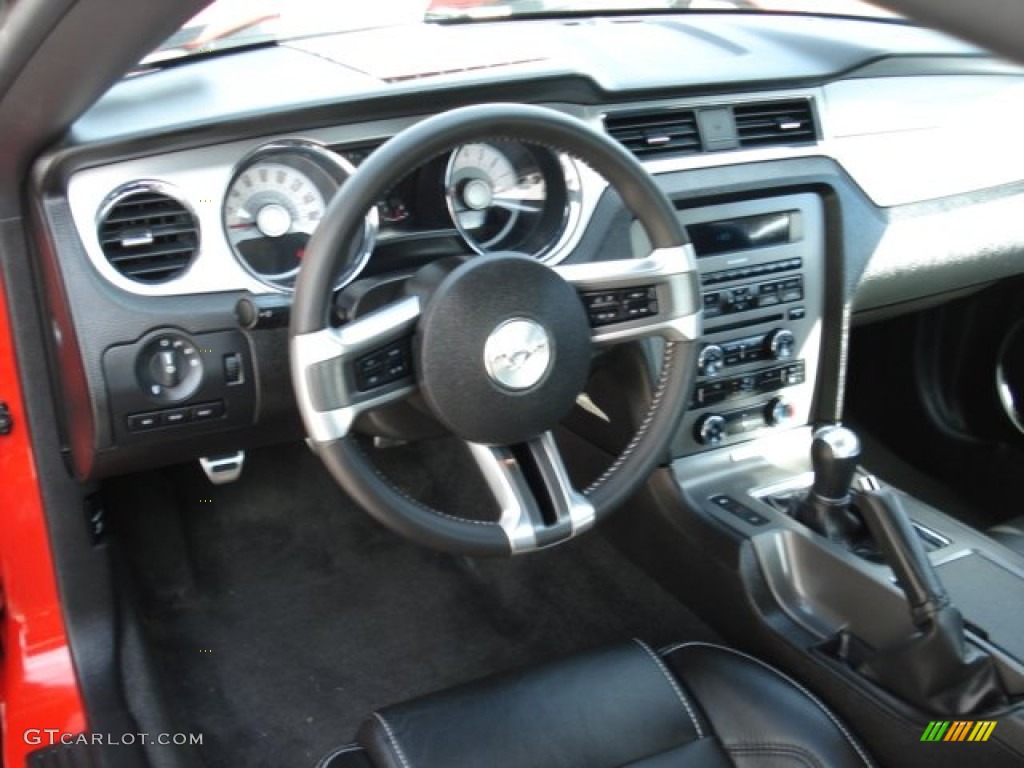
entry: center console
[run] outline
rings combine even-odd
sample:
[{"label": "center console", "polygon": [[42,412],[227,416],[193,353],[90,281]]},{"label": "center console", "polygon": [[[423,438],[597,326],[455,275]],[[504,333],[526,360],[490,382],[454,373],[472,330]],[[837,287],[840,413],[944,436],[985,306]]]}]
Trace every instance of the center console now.
[{"label": "center console", "polygon": [[[889,486],[877,487],[860,500],[894,499],[899,514],[889,518],[850,507],[856,518],[847,530],[822,524],[841,520],[827,509],[830,486],[876,482],[857,469],[856,455],[844,466],[839,452],[831,456],[831,479],[811,456],[816,390],[820,379],[826,268],[840,268],[827,263],[823,200],[812,192],[679,210],[697,254],[704,302],[704,333],[693,397],[673,444],[672,489],[683,509],[669,529],[683,532],[670,551],[706,559],[695,573],[708,573],[709,563],[729,562],[718,576],[728,582],[734,572],[743,600],[717,601],[752,610],[757,628],[769,627],[780,656],[825,672],[818,682],[838,697],[854,695],[879,715],[875,723],[893,728],[892,738],[916,741],[930,718],[998,721],[993,748],[984,755],[991,765],[1018,764],[1024,755],[1024,675],[1024,560],[1016,553],[948,515]],[[907,575],[930,577],[934,593],[950,599],[925,618],[915,610]],[[903,519],[902,553],[915,555],[900,562],[878,521]],[[735,555],[719,562],[722,545],[722,538],[735,543]],[[817,522],[809,501],[816,489],[824,506]],[[955,627],[930,621],[955,615]],[[720,584],[704,586],[710,592],[728,589]],[[688,573],[689,566],[677,565],[675,573]],[[904,721],[892,726],[894,710]]]}]

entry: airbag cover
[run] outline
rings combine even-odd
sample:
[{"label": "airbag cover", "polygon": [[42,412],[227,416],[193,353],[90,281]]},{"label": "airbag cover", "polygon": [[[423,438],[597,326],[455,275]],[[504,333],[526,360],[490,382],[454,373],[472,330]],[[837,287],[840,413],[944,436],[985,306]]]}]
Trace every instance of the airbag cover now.
[{"label": "airbag cover", "polygon": [[497,254],[473,258],[449,273],[427,300],[416,335],[415,352],[419,381],[425,400],[440,421],[457,436],[468,441],[487,444],[514,444],[524,442],[555,426],[570,410],[586,382],[591,356],[589,320],[575,289],[549,268],[531,258],[516,254]]}]

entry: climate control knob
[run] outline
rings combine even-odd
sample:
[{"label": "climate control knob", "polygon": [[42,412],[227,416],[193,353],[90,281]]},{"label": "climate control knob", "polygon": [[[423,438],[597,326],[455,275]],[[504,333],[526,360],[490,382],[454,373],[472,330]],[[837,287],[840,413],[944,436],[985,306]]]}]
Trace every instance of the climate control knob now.
[{"label": "climate control knob", "polygon": [[702,417],[695,425],[695,437],[698,442],[703,445],[715,445],[721,442],[726,435],[727,422],[722,416],[715,414],[709,414]]},{"label": "climate control knob", "polygon": [[708,344],[701,349],[697,362],[699,373],[704,376],[712,376],[717,374],[722,368],[724,364],[725,354],[721,346],[714,344]]},{"label": "climate control knob", "polygon": [[796,339],[793,333],[787,329],[776,329],[767,335],[765,342],[767,352],[771,358],[778,360],[790,359],[794,355],[796,344]]},{"label": "climate control knob", "polygon": [[778,426],[783,425],[791,421],[795,415],[795,409],[793,405],[783,398],[777,397],[769,401],[764,408],[764,419],[767,425],[772,426]]}]

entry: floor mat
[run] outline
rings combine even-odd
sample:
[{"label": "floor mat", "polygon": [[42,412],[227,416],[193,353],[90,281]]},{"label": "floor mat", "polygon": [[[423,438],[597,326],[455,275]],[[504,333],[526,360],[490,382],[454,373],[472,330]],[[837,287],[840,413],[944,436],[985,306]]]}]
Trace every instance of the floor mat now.
[{"label": "floor mat", "polygon": [[[173,600],[146,598],[142,617],[171,706],[187,729],[205,734],[200,754],[208,766],[311,766],[332,747],[351,739],[361,719],[377,707],[485,675],[635,636],[656,644],[693,639],[715,639],[713,632],[595,532],[553,550],[515,559],[481,560],[444,555],[411,545],[379,526],[346,498],[303,445],[251,453],[241,483],[213,488],[191,467],[174,479],[194,580],[191,587]],[[393,451],[385,461],[425,498],[465,505],[479,501],[479,489],[454,471],[448,452],[431,447]],[[137,496],[127,524],[124,509],[119,510],[121,548],[129,553],[140,584],[160,579],[153,569],[181,567],[156,555],[160,537],[135,535],[146,527],[145,501]]]}]

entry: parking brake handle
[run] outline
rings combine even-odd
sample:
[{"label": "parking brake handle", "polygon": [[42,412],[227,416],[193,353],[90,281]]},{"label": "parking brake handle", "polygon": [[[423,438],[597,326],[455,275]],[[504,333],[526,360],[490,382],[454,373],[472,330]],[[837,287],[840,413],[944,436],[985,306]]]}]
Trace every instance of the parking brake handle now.
[{"label": "parking brake handle", "polygon": [[869,475],[859,480],[860,491],[857,495],[856,507],[885,559],[892,569],[909,603],[912,621],[918,629],[925,628],[936,612],[950,605],[950,599],[927,555],[924,547],[898,497],[891,490],[883,489],[875,478]]},{"label": "parking brake handle", "polygon": [[861,479],[853,495],[854,504],[906,596],[915,632],[892,647],[873,650],[856,667],[860,673],[904,699],[932,713],[953,716],[984,712],[1007,703],[1008,698],[991,657],[966,641],[962,616],[953,604],[896,494],[890,490],[881,488],[876,479],[870,476]]}]

